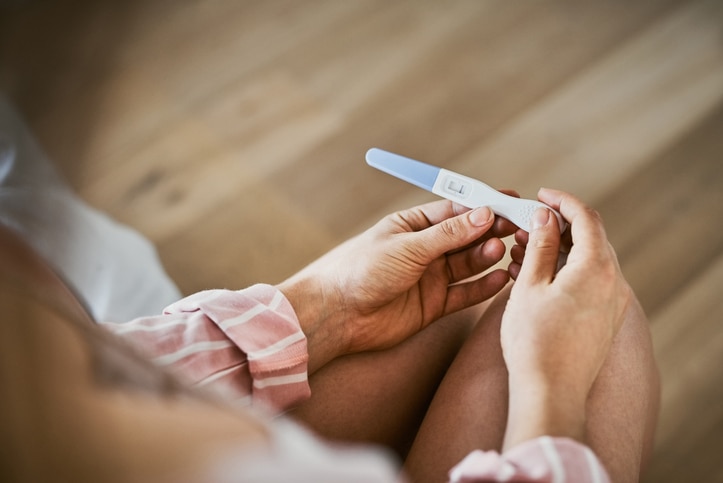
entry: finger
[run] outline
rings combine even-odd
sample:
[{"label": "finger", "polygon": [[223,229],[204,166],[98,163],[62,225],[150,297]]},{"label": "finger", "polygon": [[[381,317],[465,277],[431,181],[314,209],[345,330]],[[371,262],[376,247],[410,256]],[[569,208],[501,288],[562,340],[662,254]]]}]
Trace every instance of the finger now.
[{"label": "finger", "polygon": [[478,246],[486,242],[491,239],[502,239],[511,235],[517,231],[518,227],[508,220],[496,216],[492,227],[479,238],[475,240],[467,246],[459,248],[459,252],[465,250],[474,246]]},{"label": "finger", "polygon": [[444,315],[452,313],[477,304],[486,300],[498,293],[509,282],[509,275],[506,270],[500,269],[493,271],[478,279],[465,283],[450,286],[448,292],[444,310]]},{"label": "finger", "polygon": [[569,222],[572,248],[579,253],[595,257],[608,252],[606,248],[607,243],[607,236],[601,219],[598,213],[573,195],[560,191],[542,188],[537,195],[539,199],[554,208],[559,210],[563,217]]},{"label": "finger", "polygon": [[505,218],[501,217],[496,217],[494,224],[492,228],[489,233],[492,237],[500,238],[504,238],[513,234],[518,230],[518,227],[513,223]]},{"label": "finger", "polygon": [[[519,228],[513,223],[505,218],[497,216],[493,226],[489,233],[490,237],[504,238],[515,233]],[[521,197],[517,191],[508,189],[501,189],[500,192],[517,198]]]},{"label": "finger", "polygon": [[515,190],[509,189],[501,189],[497,191],[499,191],[504,194],[518,198],[520,198],[520,194]]},{"label": "finger", "polygon": [[517,280],[519,273],[521,269],[521,265],[518,263],[513,261],[509,264],[508,268],[508,272],[513,280]]},{"label": "finger", "polygon": [[560,234],[556,218],[548,208],[538,208],[533,215],[528,243],[525,250],[524,259],[520,272],[517,281],[533,285],[540,283],[548,283],[552,281],[556,272],[560,241]]},{"label": "finger", "polygon": [[524,260],[525,251],[525,247],[518,245],[513,245],[510,249],[510,256],[513,261],[521,265]]},{"label": "finger", "polygon": [[527,245],[529,239],[529,235],[527,231],[519,229],[515,233],[514,239],[517,244],[523,247]]},{"label": "finger", "polygon": [[[510,268],[514,263],[516,273],[511,275],[515,280],[520,267],[524,262],[525,248],[519,245],[515,245],[510,248],[510,255],[511,261]],[[559,252],[556,273],[567,263],[568,253],[561,249],[560,254]]]},{"label": "finger", "polygon": [[482,207],[451,218],[446,219],[439,223],[423,230],[409,234],[410,252],[420,257],[418,263],[427,264],[448,252],[456,250],[467,245],[481,236],[492,226],[494,219],[493,213],[487,207]]},{"label": "finger", "polygon": [[[413,231],[419,231],[434,225],[438,224],[447,219],[464,213],[470,211],[470,209],[462,205],[446,200],[439,200],[408,209],[398,213],[399,216],[405,220]],[[502,238],[513,233],[517,227],[509,221],[502,218],[495,219],[494,236]],[[519,198],[520,196],[517,191],[509,189],[502,189],[498,191],[511,196]]]},{"label": "finger", "polygon": [[505,253],[505,245],[500,239],[493,238],[483,244],[475,246],[464,251],[447,256],[447,260],[451,283],[455,283],[477,275],[486,270],[501,260]]},{"label": "finger", "polygon": [[571,231],[568,224],[568,229],[566,229],[562,235],[561,239],[561,243],[560,250],[562,253],[569,254],[572,246],[572,240]]},{"label": "finger", "polygon": [[408,227],[410,231],[420,231],[443,222],[445,220],[458,216],[471,210],[470,209],[447,200],[440,200],[398,212],[395,215],[401,219]]}]

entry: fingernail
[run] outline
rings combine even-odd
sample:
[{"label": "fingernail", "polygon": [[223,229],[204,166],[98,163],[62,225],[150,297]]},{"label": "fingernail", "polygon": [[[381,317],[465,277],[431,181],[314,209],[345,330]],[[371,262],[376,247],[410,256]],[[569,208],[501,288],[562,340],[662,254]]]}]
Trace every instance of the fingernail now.
[{"label": "fingernail", "polygon": [[492,219],[493,215],[490,209],[486,207],[480,207],[482,208],[477,208],[470,212],[469,219],[471,223],[475,226],[482,226],[488,224],[491,219]]},{"label": "fingernail", "polygon": [[544,227],[549,221],[550,217],[550,210],[546,208],[537,208],[534,213],[531,220],[531,229],[534,230]]}]

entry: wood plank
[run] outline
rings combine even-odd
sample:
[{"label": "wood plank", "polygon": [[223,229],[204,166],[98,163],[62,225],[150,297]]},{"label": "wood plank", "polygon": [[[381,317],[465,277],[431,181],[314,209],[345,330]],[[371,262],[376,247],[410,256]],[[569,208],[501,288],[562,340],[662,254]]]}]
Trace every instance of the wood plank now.
[{"label": "wood plank", "polygon": [[[357,20],[366,10],[378,6],[378,0],[359,2],[340,2],[317,0],[312,4],[283,0],[261,4],[257,2],[215,2],[211,5],[190,1],[176,2],[171,9],[167,4],[138,1],[122,2],[91,2],[76,0],[69,5],[39,6],[4,17],[0,32],[7,32],[2,43],[11,46],[3,50],[3,64],[14,71],[0,78],[28,116],[35,132],[76,186],[83,187],[111,171],[138,147],[164,135],[164,125],[177,122],[179,117],[189,116],[188,106],[205,103],[210,95],[250,73],[255,73],[274,62],[275,58],[332,25]],[[36,36],[39,22],[44,35]],[[68,23],[56,21],[67,17]]]},{"label": "wood plank", "polygon": [[[476,24],[476,30],[486,32],[487,37],[494,37],[493,21],[519,15],[526,10],[503,0],[492,0],[484,2],[456,1],[443,3],[405,0],[381,5],[367,12],[364,18],[357,22],[332,26],[277,60],[318,98],[342,116],[347,116],[358,110],[366,110],[370,101],[382,95],[392,86],[399,82],[412,86],[407,80],[411,70],[430,69],[430,56],[442,46],[448,45],[449,38],[459,31],[470,31],[472,23]],[[420,77],[412,84],[425,84],[424,77]]]},{"label": "wood plank", "polygon": [[[363,162],[363,154],[369,147],[377,145],[428,161],[453,167],[465,167],[467,161],[460,156],[484,141],[499,137],[498,130],[527,107],[554,91],[570,77],[581,71],[640,29],[665,9],[665,4],[635,4],[634,10],[610,8],[608,3],[591,4],[583,11],[567,11],[566,22],[559,21],[565,4],[525,5],[524,9],[508,11],[501,15],[473,19],[479,28],[468,28],[454,33],[430,53],[425,62],[391,85],[372,102],[356,113],[342,132],[306,155],[302,161],[278,174],[292,199],[303,199],[308,209],[345,234],[356,232],[361,206],[376,220],[396,196],[410,194],[413,190],[379,176],[374,186],[365,185],[367,168]],[[568,49],[572,27],[584,22],[588,14],[600,20],[589,25],[591,35],[581,36],[573,49]],[[525,165],[549,160],[532,156],[523,160],[513,155],[484,173],[510,173],[510,159]],[[519,35],[520,30],[544,40],[538,42],[524,42]],[[323,209],[330,197],[341,207],[336,212]],[[534,172],[507,179],[523,184]],[[547,69],[551,57],[556,59],[554,69]],[[509,146],[524,144],[517,138]],[[475,163],[479,166],[480,156],[474,156]],[[469,174],[476,175],[477,171],[468,169]],[[342,184],[338,183],[340,179],[350,180]],[[334,186],[330,191],[321,187]]]},{"label": "wood plank", "polygon": [[723,253],[709,263],[709,268],[693,281],[654,318],[652,327],[656,353],[662,377],[662,411],[657,436],[656,449],[652,467],[645,481],[716,481],[720,473],[720,450],[723,446],[723,387],[720,383],[723,378],[723,301],[718,290],[723,284]]},{"label": "wood plank", "polygon": [[596,204],[606,222],[610,241],[616,249],[623,270],[648,313],[653,315],[700,273],[706,269],[710,261],[723,251],[723,230],[719,227],[723,216],[723,165],[720,161],[720,154],[723,150],[723,102],[713,114],[670,150],[632,174]]},{"label": "wood plank", "polygon": [[[105,175],[81,190],[81,194],[92,203],[137,228],[158,243],[177,236],[187,228],[228,202],[238,193],[261,181],[262,174],[272,167],[295,159],[296,151],[323,138],[335,129],[335,118],[282,73],[272,73],[228,87],[217,99],[206,106],[202,115],[184,116],[165,123],[163,134],[125,154]],[[244,113],[244,119],[234,120],[240,110]]]},{"label": "wood plank", "polygon": [[499,186],[514,186],[530,197],[543,184],[574,190],[601,210],[625,271],[651,317],[655,345],[663,379],[663,407],[653,467],[646,482],[723,481],[720,459],[723,429],[720,288],[722,284],[723,153],[722,3],[702,0],[653,0],[642,2],[522,2],[458,0],[444,3],[410,0],[227,2],[128,2],[69,0],[62,2],[28,2],[0,16],[0,85],[18,100],[42,142],[88,200],[156,240],[171,274],[186,293],[212,287],[239,288],[258,281],[276,283],[339,241],[369,225],[388,212],[435,198],[365,166],[362,159],[367,147],[377,145],[464,172]]},{"label": "wood plank", "polygon": [[676,141],[679,136],[709,114],[711,108],[723,99],[723,45],[720,41],[720,19],[723,15],[723,4],[714,0],[689,3],[663,17],[571,79],[501,129],[498,135],[483,141],[451,165],[471,175],[485,178],[495,185],[515,187],[527,196],[534,196],[539,186],[551,186],[577,193],[593,202],[657,153]]},{"label": "wood plank", "polygon": [[319,256],[340,242],[305,213],[286,204],[272,185],[251,185],[228,203],[212,211],[194,223],[193,227],[162,243],[158,248],[170,274],[185,294],[211,288],[239,289],[257,283],[278,283],[302,268],[307,262]]},{"label": "wood plank", "polygon": [[[335,115],[336,107],[320,103],[303,85],[286,73],[285,71],[261,72],[219,89],[198,106],[189,106],[182,119],[191,117],[196,121],[207,124],[207,130],[223,139],[217,145],[226,151],[225,162],[213,162],[214,169],[204,168],[205,175],[217,175],[217,180],[205,178],[203,184],[195,172],[183,173],[185,162],[162,161],[160,166],[157,156],[149,160],[149,151],[153,157],[157,149],[151,141],[119,153],[112,169],[107,169],[105,174],[80,192],[91,202],[127,221],[135,216],[137,206],[145,206],[139,210],[147,213],[148,198],[131,199],[129,193],[136,193],[137,179],[156,178],[159,171],[166,174],[155,186],[159,196],[166,201],[166,188],[177,193],[180,180],[191,181],[186,191],[201,190],[204,196],[185,193],[181,199],[189,201],[171,207],[164,203],[164,209],[183,214],[183,220],[193,220],[246,186],[245,178],[281,170],[287,165],[297,162],[304,152],[318,143],[323,137],[330,136],[342,125],[342,119]],[[395,62],[412,45],[432,41],[443,32],[450,33],[458,27],[459,19],[468,20],[457,11],[457,15],[445,14],[455,23],[440,21],[432,33],[419,27],[400,47],[385,52],[385,63]],[[175,230],[182,230],[180,226],[171,222],[171,214],[160,221],[147,216],[138,216],[142,221],[134,225],[155,240],[161,242]],[[382,26],[388,30],[410,9],[384,9]],[[361,22],[361,33],[373,39],[379,22]],[[302,45],[302,50],[329,44],[328,39],[321,36],[316,40],[320,44]],[[178,133],[171,131],[156,137],[162,140],[180,139]],[[179,121],[168,120],[164,126],[170,126]],[[366,96],[373,95],[374,89],[367,89]],[[350,28],[346,23],[338,28]],[[187,160],[193,153],[183,157]]]}]

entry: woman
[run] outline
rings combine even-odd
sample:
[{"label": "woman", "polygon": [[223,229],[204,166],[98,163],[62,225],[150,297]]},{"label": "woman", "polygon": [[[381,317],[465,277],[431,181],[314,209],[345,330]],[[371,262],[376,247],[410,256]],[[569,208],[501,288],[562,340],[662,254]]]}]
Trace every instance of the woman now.
[{"label": "woman", "polygon": [[[540,190],[539,199],[560,212],[570,224],[570,240],[561,240],[555,218],[539,209],[530,235],[517,230],[509,270],[496,270],[478,277],[502,258],[505,249],[500,239],[516,229],[484,208],[469,211],[444,200],[390,215],[365,233],[345,243],[277,287],[258,285],[238,292],[206,291],[172,304],[163,315],[138,319],[126,324],[103,324],[116,335],[101,332],[70,289],[13,229],[1,228],[0,310],[5,321],[0,326],[3,442],[2,481],[59,479],[117,481],[411,481],[566,481],[636,481],[650,451],[658,401],[657,377],[646,319],[619,268],[598,216],[577,199],[560,191]],[[362,446],[338,448],[329,441],[370,443],[395,450],[392,454]],[[557,271],[560,250],[569,251],[566,264]],[[149,359],[167,367],[173,378],[145,361]],[[398,472],[396,458],[403,458],[403,473]]]}]

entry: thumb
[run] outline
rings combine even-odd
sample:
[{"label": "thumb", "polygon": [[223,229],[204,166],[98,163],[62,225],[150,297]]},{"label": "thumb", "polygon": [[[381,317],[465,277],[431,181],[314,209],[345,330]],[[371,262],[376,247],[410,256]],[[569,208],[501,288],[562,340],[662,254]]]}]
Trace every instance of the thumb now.
[{"label": "thumb", "polygon": [[489,230],[494,221],[494,215],[488,207],[482,207],[442,221],[425,229],[411,234],[415,251],[425,259],[420,262],[428,263],[446,253],[463,247],[473,242]]},{"label": "thumb", "polygon": [[547,282],[551,282],[556,272],[560,246],[560,235],[556,217],[552,216],[551,210],[544,208],[538,208],[533,215],[529,237],[525,252],[524,258],[517,281],[522,283],[533,284]]}]

